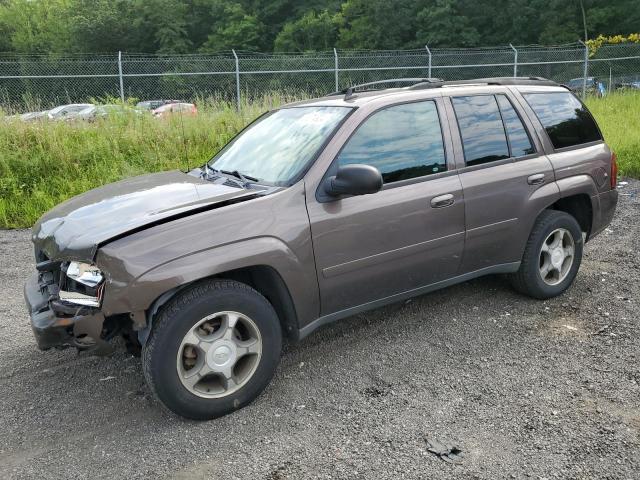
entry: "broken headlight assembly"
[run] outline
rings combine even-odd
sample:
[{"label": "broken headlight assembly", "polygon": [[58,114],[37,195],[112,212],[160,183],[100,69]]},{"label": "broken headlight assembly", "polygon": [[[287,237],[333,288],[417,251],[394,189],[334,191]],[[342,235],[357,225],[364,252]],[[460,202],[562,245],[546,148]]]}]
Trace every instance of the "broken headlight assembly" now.
[{"label": "broken headlight assembly", "polygon": [[99,307],[101,302],[104,284],[104,277],[101,271],[94,265],[86,263],[72,261],[62,267],[65,274],[62,279],[59,292],[59,297],[62,301],[80,306],[95,307]]}]

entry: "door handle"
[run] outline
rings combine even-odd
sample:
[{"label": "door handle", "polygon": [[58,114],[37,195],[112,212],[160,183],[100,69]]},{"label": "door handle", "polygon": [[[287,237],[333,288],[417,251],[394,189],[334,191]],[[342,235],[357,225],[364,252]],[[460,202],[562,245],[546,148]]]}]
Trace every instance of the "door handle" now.
[{"label": "door handle", "polygon": [[430,203],[432,208],[440,208],[449,206],[454,203],[454,198],[453,194],[445,194],[432,198]]},{"label": "door handle", "polygon": [[526,182],[530,185],[537,185],[541,184],[545,182],[545,174],[541,173],[537,173],[539,174],[534,174],[529,176]]}]

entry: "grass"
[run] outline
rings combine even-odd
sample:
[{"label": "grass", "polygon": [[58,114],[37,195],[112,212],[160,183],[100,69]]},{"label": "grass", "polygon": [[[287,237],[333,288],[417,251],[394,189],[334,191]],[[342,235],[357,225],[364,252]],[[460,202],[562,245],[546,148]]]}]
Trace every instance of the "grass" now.
[{"label": "grass", "polygon": [[176,169],[184,170],[201,165],[225,144],[250,121],[265,111],[286,102],[287,98],[276,96],[262,98],[259,102],[243,105],[242,114],[237,113],[235,105],[218,101],[199,103],[199,116],[181,118],[176,115],[166,119],[156,119],[149,115],[121,115],[93,123],[79,122],[42,122],[26,123],[16,120],[0,119],[0,228],[17,228],[31,226],[42,214],[67,198],[116,180],[149,172]]},{"label": "grass", "polygon": [[591,98],[586,103],[597,121],[608,144],[617,155],[620,174],[629,177],[640,178],[640,92],[631,92],[627,93],[615,93],[603,98]]},{"label": "grass", "polygon": [[[72,123],[57,122],[29,123],[0,118],[0,228],[17,228],[30,226],[46,211],[67,198],[103,184],[123,178],[148,172],[193,167],[202,164],[250,121],[263,112],[290,100],[284,96],[275,95],[244,105],[239,115],[234,105],[220,101],[200,101],[198,116],[158,120],[146,115],[129,115],[91,123],[80,122]],[[587,104],[596,117],[608,143],[617,152],[621,174],[640,178],[640,93],[612,94],[602,99],[590,99]]]}]

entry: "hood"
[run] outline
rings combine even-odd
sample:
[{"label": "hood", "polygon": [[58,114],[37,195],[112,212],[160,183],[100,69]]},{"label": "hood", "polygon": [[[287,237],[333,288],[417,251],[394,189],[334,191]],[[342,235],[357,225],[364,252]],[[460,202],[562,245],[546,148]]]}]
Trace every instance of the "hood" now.
[{"label": "hood", "polygon": [[177,171],[172,171],[141,176],[106,185],[67,200],[45,214],[34,225],[32,238],[37,250],[44,252],[52,260],[65,260],[92,261],[100,245],[126,234],[191,213],[213,208],[222,203],[244,198],[254,198],[258,192],[211,182]]}]

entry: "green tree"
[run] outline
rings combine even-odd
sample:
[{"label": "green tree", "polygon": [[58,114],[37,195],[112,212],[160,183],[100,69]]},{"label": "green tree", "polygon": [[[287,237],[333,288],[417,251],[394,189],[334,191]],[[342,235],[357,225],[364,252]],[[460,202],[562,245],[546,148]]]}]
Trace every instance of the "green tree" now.
[{"label": "green tree", "polygon": [[427,45],[437,47],[473,47],[479,45],[481,41],[480,33],[475,28],[471,19],[461,13],[459,0],[433,0],[417,13],[416,30],[416,36],[417,46]]},{"label": "green tree", "polygon": [[616,0],[614,1],[592,0],[585,2],[587,25],[590,38],[595,38],[601,34],[608,36],[620,34],[625,35],[640,32],[640,7],[637,0]]},{"label": "green tree", "polygon": [[240,3],[230,3],[223,0],[215,0],[212,5],[212,17],[216,19],[212,24],[211,32],[208,36],[207,41],[201,46],[201,51],[208,52],[214,52],[234,49],[241,50],[258,50],[260,46],[260,42],[261,32],[263,27],[256,16],[248,14]]},{"label": "green tree", "polygon": [[[517,45],[537,44],[540,31],[541,12],[544,8],[539,9],[536,0],[495,0],[491,2],[478,2],[474,0],[460,0],[456,10],[463,14],[472,27],[479,34],[478,45],[489,46],[504,45],[510,43]],[[457,42],[445,46],[461,46]]]},{"label": "green tree", "polygon": [[285,24],[293,22],[300,18],[312,10],[318,12],[326,10],[331,14],[339,12],[342,0],[243,0],[243,4],[246,10],[252,12],[260,21],[264,25],[261,36],[260,44],[265,51],[272,50],[276,36],[281,32]]},{"label": "green tree", "polygon": [[564,0],[547,0],[537,2],[541,9],[540,14],[541,22],[539,28],[538,42],[545,44],[558,44],[574,42],[583,37],[581,16],[578,2],[569,3]]},{"label": "green tree", "polygon": [[162,53],[189,53],[192,49],[192,45],[187,33],[187,5],[182,0],[133,0],[132,9],[133,20],[129,22],[133,30],[132,38],[136,40],[140,51]]},{"label": "green tree", "polygon": [[421,48],[426,44],[436,47],[452,47],[565,43],[584,38],[582,5],[584,9],[588,36],[595,39],[599,34],[609,36],[638,32],[640,25],[640,11],[637,0],[495,0],[488,2],[473,0],[134,0],[0,0],[0,51],[59,54],[77,52],[93,53],[114,52],[118,50],[157,53],[184,53],[227,50],[294,51],[325,50],[336,45],[341,48],[384,49]]},{"label": "green tree", "polygon": [[212,6],[211,0],[186,0],[186,11],[187,27],[188,36],[191,41],[193,50],[197,50],[201,48],[203,44],[207,41],[209,35],[212,31],[212,25],[218,20],[213,16],[216,13]]},{"label": "green tree", "polygon": [[25,0],[9,0],[3,4],[0,13],[0,22],[3,26],[2,30],[7,36],[4,41],[5,45],[10,46],[11,51],[22,53],[56,53],[70,51],[72,43],[70,28],[68,20],[72,9],[72,0],[29,1]]},{"label": "green tree", "polygon": [[394,1],[382,0],[347,0],[342,6],[341,13],[343,21],[339,34],[339,47],[344,48],[375,49],[394,49],[401,48],[415,41],[415,26],[416,2],[411,0],[398,0]]},{"label": "green tree", "polygon": [[335,47],[338,37],[339,19],[331,15],[326,10],[318,14],[312,10],[296,21],[285,24],[283,28],[276,38],[274,44],[274,50],[282,52],[297,52],[329,50]]},{"label": "green tree", "polygon": [[73,46],[73,50],[81,52],[114,52],[120,50],[136,50],[135,45],[131,37],[131,23],[126,20],[132,17],[131,4],[128,0],[76,0],[69,22]]}]

